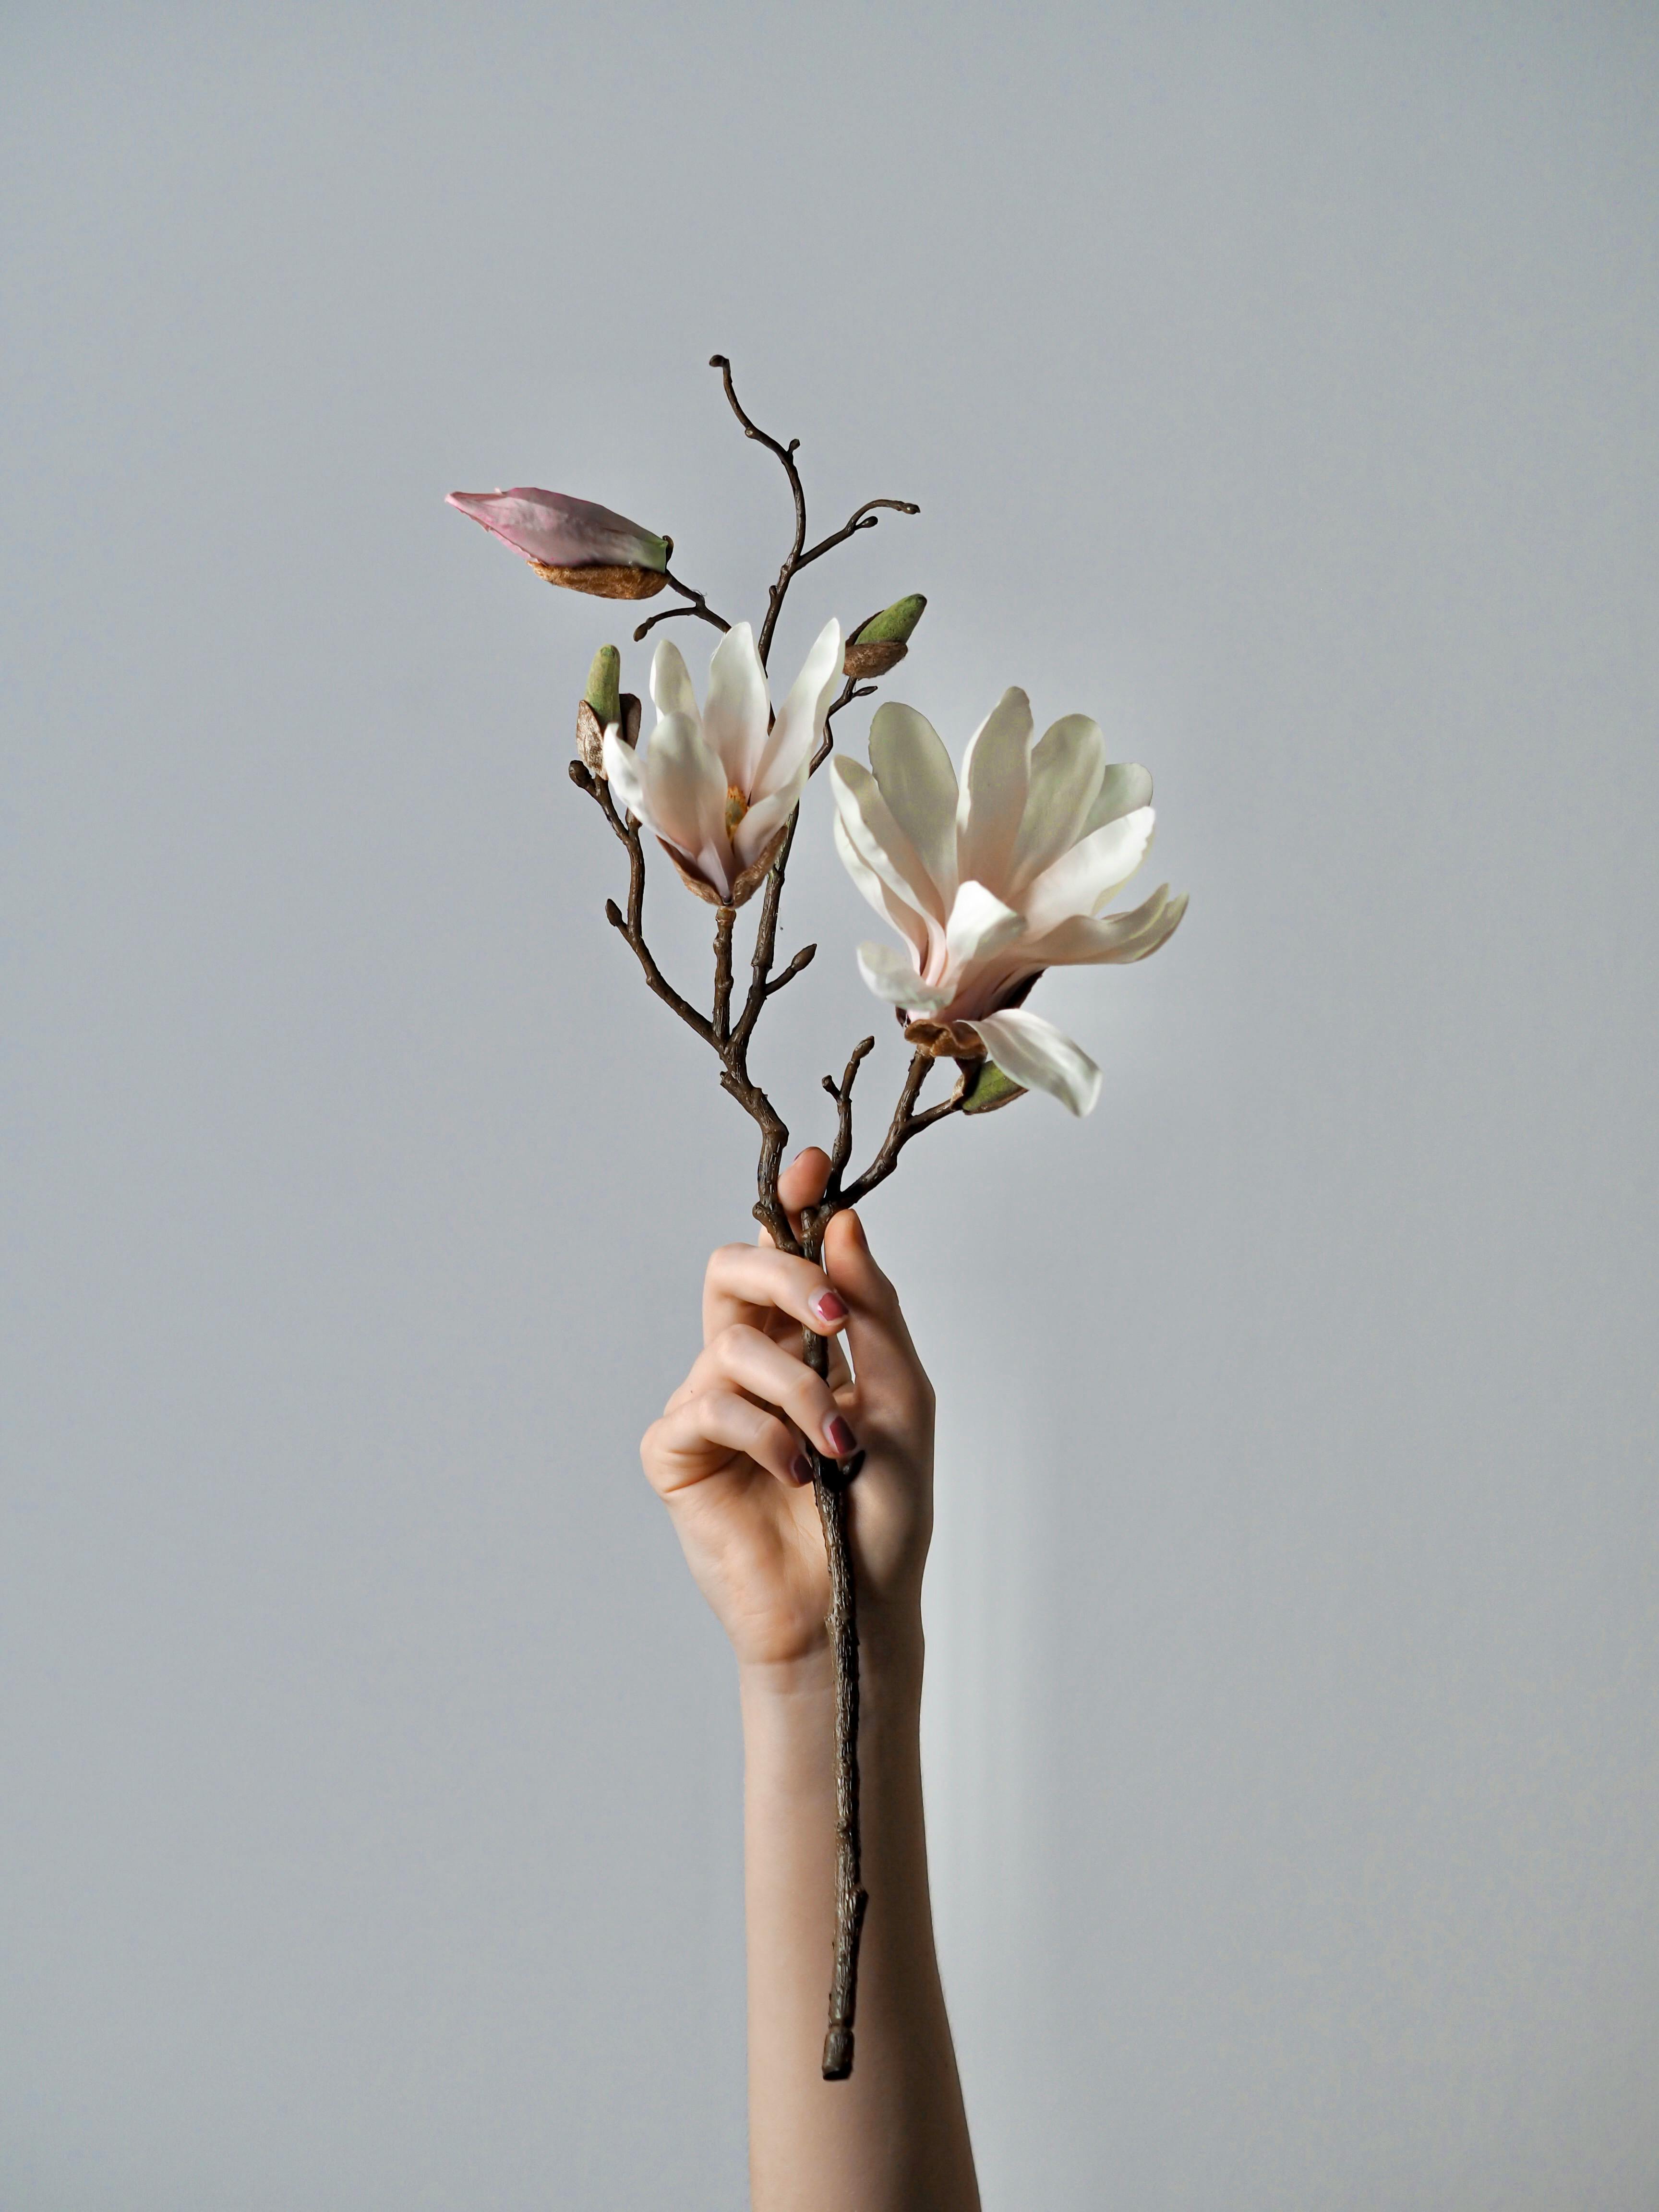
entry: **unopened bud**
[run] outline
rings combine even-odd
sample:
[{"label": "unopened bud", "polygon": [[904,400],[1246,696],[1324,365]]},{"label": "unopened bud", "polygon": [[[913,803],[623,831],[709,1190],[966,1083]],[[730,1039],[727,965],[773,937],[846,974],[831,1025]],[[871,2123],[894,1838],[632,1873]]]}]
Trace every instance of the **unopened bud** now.
[{"label": "unopened bud", "polygon": [[592,658],[584,697],[603,728],[619,719],[620,653],[617,646],[607,644],[600,647]]},{"label": "unopened bud", "polygon": [[653,534],[612,510],[567,495],[523,486],[489,494],[451,493],[447,501],[511,546],[550,583],[592,595],[630,600],[653,596],[665,587],[672,540]]},{"label": "unopened bud", "polygon": [[[577,750],[582,763],[594,779],[607,781],[604,762],[604,738],[606,727],[618,725],[622,742],[632,748],[637,744],[641,721],[641,702],[637,695],[618,693],[616,690],[620,659],[615,647],[605,647],[596,655],[589,679],[587,696],[579,703],[576,728]],[[596,689],[603,695],[601,664],[611,655],[609,675],[611,687],[608,714],[603,718],[593,703]]]},{"label": "unopened bud", "polygon": [[911,594],[896,602],[860,627],[853,641],[860,643],[890,641],[907,644],[926,609],[927,600],[923,594]]},{"label": "unopened bud", "polygon": [[863,678],[883,675],[906,656],[908,641],[927,604],[925,596],[913,593],[896,602],[862,624],[844,648],[844,670],[848,678]]}]

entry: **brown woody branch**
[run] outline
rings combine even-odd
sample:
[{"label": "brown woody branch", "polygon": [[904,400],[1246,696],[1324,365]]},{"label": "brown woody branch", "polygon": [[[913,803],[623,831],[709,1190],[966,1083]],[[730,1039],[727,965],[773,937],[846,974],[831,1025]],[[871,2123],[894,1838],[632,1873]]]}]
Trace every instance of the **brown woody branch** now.
[{"label": "brown woody branch", "polygon": [[809,763],[809,776],[815,775],[832,750],[834,743],[832,725],[835,716],[843,707],[858,699],[872,695],[877,688],[873,684],[860,685],[854,678],[848,676],[842,690],[827,711],[822,738]]},{"label": "brown woody branch", "polygon": [[716,1044],[725,1042],[730,1036],[730,1009],[732,984],[732,940],[737,909],[724,905],[717,909],[714,941],[715,966],[713,1025]]},{"label": "brown woody branch", "polygon": [[887,509],[909,515],[918,514],[921,511],[919,505],[903,501],[883,498],[866,502],[843,527],[801,554],[793,565],[796,573],[859,532],[877,527],[880,519],[875,509]]},{"label": "brown woody branch", "polygon": [[817,944],[809,944],[796,953],[784,969],[764,986],[769,997],[781,990],[811,963],[817,952]]},{"label": "brown woody branch", "polygon": [[[931,1061],[919,1051],[913,1058],[882,1146],[862,1175],[843,1185],[853,1146],[853,1091],[859,1068],[876,1042],[866,1037],[851,1054],[840,1084],[823,1079],[837,1105],[837,1124],[827,1185],[820,1201],[792,1223],[777,1190],[789,1131],[768,1094],[749,1074],[748,1050],[765,1002],[810,964],[817,947],[805,946],[775,978],[772,972],[782,891],[799,817],[793,817],[762,892],[748,988],[734,1024],[732,1013],[735,909],[722,906],[716,912],[713,1012],[706,1018],[665,980],[645,939],[643,921],[645,860],[641,826],[635,816],[620,814],[605,781],[573,760],[571,778],[594,799],[629,854],[629,882],[626,914],[607,899],[606,917],[635,951],[648,987],[714,1049],[720,1061],[720,1084],[751,1117],[761,1133],[754,1214],[780,1249],[819,1261],[829,1221],[891,1175],[904,1146],[924,1128],[959,1109],[965,1087],[931,1110],[915,1110]],[[836,1911],[830,2015],[822,2067],[825,2079],[844,2080],[852,2071],[858,1954],[866,1899],[860,1876],[858,1747],[859,1684],[854,1582],[848,1530],[847,1491],[863,1461],[860,1452],[842,1466],[813,1450],[813,1487],[825,1544],[832,1598],[827,1622],[836,1681]],[[806,550],[806,497],[794,457],[799,441],[782,444],[755,425],[737,399],[728,359],[715,355],[726,397],[746,435],[775,454],[788,479],[796,514],[793,540],[773,586],[756,647],[763,670],[788,587],[798,571],[878,521],[881,509],[915,514],[915,503],[887,499],[866,501],[840,530]],[[696,592],[670,574],[667,581],[689,604],[660,611],[635,630],[638,642],[659,623],[679,615],[701,619],[725,633],[730,627]],[[844,706],[875,690],[848,677],[830,710],[809,772],[816,773],[833,747],[833,719]],[[802,1343],[804,1361],[819,1376],[828,1375],[829,1340],[808,1330]]]},{"label": "brown woody branch", "polygon": [[703,594],[684,583],[669,571],[665,571],[669,586],[690,601],[690,605],[665,608],[641,623],[633,634],[635,642],[641,641],[652,629],[665,620],[684,616],[702,619],[723,633],[727,632],[732,626],[709,607]]},{"label": "brown woody branch", "polygon": [[921,511],[915,503],[885,498],[865,501],[845,526],[806,550],[807,508],[804,486],[793,457],[801,441],[793,438],[785,445],[760,428],[745,412],[736,395],[729,359],[716,354],[708,363],[721,372],[726,396],[747,437],[765,446],[776,457],[786,471],[795,509],[795,528],[792,544],[769,592],[768,610],[757,641],[758,656],[763,670],[783,604],[793,576],[803,568],[863,530],[875,527],[880,520],[877,509],[886,509],[913,515]]}]

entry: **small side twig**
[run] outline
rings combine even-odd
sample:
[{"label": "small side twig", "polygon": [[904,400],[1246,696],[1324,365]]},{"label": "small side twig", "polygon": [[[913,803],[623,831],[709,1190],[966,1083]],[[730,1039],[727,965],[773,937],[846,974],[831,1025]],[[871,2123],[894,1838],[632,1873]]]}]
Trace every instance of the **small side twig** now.
[{"label": "small side twig", "polygon": [[912,516],[921,514],[920,507],[915,503],[899,500],[883,498],[865,502],[843,527],[801,554],[794,564],[796,573],[859,532],[878,527],[880,517],[874,509],[888,509]]},{"label": "small side twig", "polygon": [[799,975],[812,962],[817,950],[816,944],[809,944],[796,953],[785,968],[764,986],[768,997],[780,991]]},{"label": "small side twig", "polygon": [[641,623],[633,633],[634,641],[641,641],[652,629],[665,620],[683,616],[702,619],[723,633],[729,631],[731,625],[708,606],[703,594],[684,583],[670,571],[666,571],[667,582],[671,587],[683,595],[691,604],[662,609]]},{"label": "small side twig", "polygon": [[809,777],[816,774],[834,748],[833,723],[836,714],[844,707],[858,699],[873,695],[877,686],[872,684],[860,684],[849,675],[845,680],[842,690],[827,710],[822,738],[809,763]]}]

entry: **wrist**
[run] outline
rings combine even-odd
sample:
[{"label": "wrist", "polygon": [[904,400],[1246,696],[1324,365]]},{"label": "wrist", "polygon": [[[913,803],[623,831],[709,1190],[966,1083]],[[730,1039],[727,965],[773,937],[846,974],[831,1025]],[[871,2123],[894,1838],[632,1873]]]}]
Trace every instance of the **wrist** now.
[{"label": "wrist", "polygon": [[[924,1662],[924,1644],[920,1613],[912,1609],[899,1620],[872,1608],[860,1610],[859,1620],[859,1680],[861,1706],[868,1716],[878,1710],[896,1714],[920,1711]],[[808,1651],[786,1659],[739,1660],[739,1692],[744,1706],[806,1707],[835,1701],[834,1661],[827,1634]]]}]

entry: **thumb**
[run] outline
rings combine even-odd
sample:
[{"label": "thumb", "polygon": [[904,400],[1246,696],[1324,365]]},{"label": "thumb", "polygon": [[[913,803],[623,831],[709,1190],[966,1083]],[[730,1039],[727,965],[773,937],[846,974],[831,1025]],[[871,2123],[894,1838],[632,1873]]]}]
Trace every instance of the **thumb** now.
[{"label": "thumb", "polygon": [[847,1330],[854,1368],[860,1380],[879,1378],[898,1382],[925,1379],[893,1284],[876,1262],[857,1212],[847,1208],[833,1216],[825,1235],[822,1265],[850,1310]]}]

